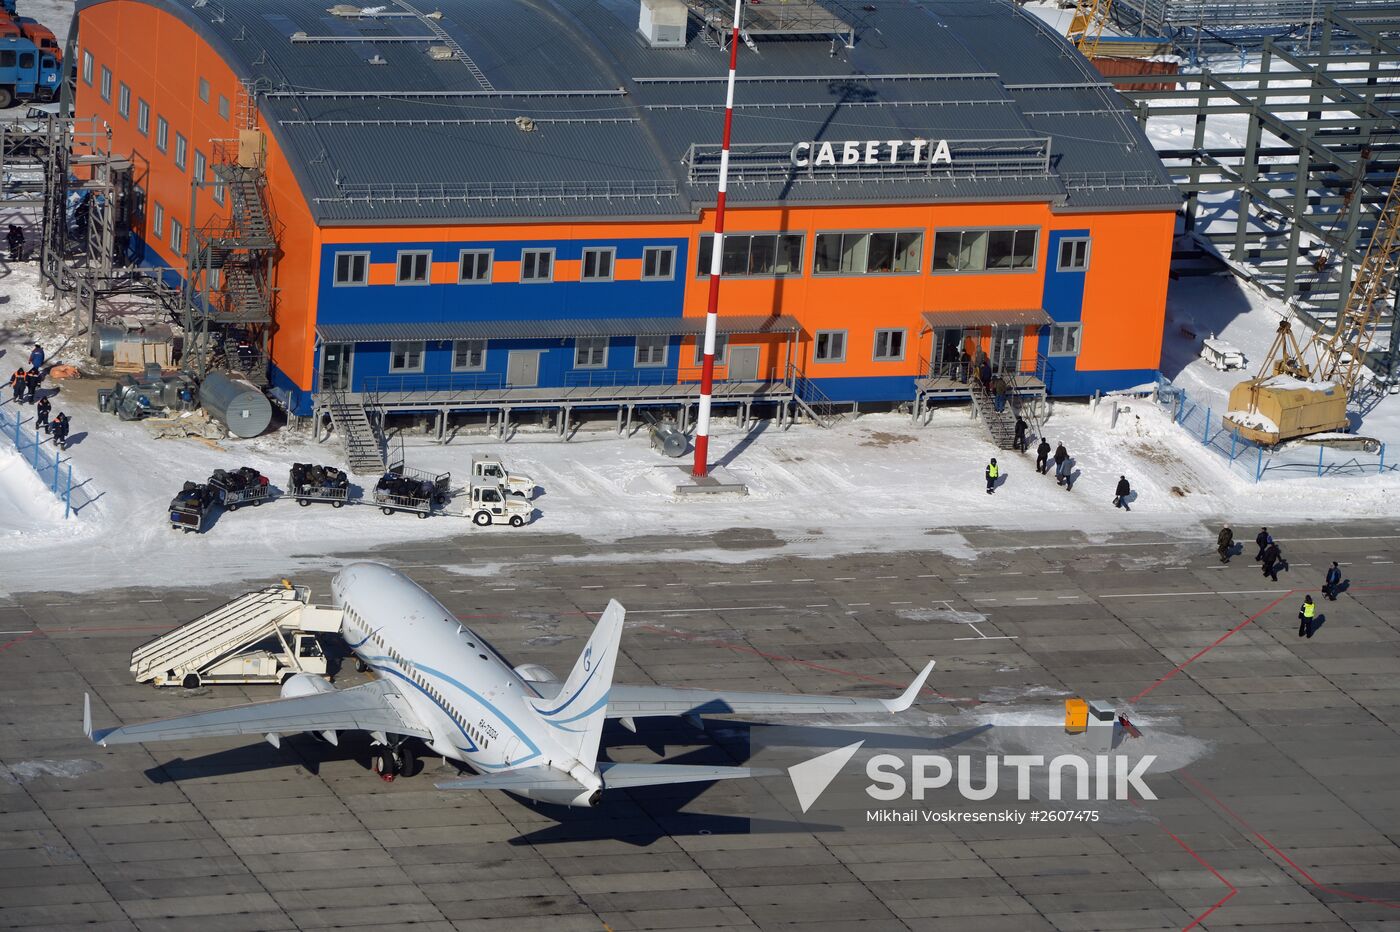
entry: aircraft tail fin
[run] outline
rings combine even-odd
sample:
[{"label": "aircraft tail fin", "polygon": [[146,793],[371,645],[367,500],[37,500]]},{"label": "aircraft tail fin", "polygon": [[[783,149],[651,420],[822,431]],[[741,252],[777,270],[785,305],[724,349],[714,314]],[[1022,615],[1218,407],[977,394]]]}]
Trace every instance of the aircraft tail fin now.
[{"label": "aircraft tail fin", "polygon": [[531,703],[542,719],[556,731],[555,739],[574,752],[577,759],[591,770],[595,766],[602,729],[605,719],[626,610],[615,600],[610,600],[585,647],[559,692],[553,697],[532,699]]}]

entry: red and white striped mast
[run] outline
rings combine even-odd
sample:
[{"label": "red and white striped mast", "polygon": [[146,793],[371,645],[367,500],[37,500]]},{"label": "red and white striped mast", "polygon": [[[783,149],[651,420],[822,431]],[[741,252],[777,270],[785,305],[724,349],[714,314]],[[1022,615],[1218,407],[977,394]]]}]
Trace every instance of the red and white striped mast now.
[{"label": "red and white striped mast", "polygon": [[740,28],[742,0],[735,0],[724,121],[708,294],[700,397],[694,446],[694,463],[692,473],[695,477],[705,477],[708,473],[708,448],[719,296],[722,262],[727,182],[738,49],[740,42]]}]

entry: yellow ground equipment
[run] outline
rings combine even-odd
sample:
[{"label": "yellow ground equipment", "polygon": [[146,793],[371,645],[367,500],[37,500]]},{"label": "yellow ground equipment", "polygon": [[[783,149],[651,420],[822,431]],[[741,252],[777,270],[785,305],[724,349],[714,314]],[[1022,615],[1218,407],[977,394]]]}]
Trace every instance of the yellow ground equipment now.
[{"label": "yellow ground equipment", "polygon": [[1065,700],[1065,732],[1071,734],[1079,734],[1086,730],[1089,711],[1088,703],[1083,698],[1076,697]]},{"label": "yellow ground equipment", "polygon": [[1076,8],[1065,36],[1085,57],[1093,59],[1097,53],[1099,44],[1110,13],[1113,0],[1076,0]]},{"label": "yellow ground equipment", "polygon": [[1229,411],[1225,418],[1245,438],[1267,445],[1323,432],[1344,431],[1349,425],[1346,406],[1359,378],[1382,311],[1393,293],[1400,245],[1400,173],[1392,185],[1344,307],[1331,334],[1318,333],[1304,345],[1299,344],[1288,321],[1281,322],[1271,349],[1257,376],[1236,386],[1229,395]]}]

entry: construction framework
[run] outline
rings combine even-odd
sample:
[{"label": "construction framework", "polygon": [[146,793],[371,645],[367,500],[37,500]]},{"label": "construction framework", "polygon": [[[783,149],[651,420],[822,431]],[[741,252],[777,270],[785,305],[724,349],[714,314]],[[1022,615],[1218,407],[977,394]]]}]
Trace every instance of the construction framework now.
[{"label": "construction framework", "polygon": [[[1150,131],[1154,120],[1193,119],[1188,145],[1158,150],[1185,197],[1185,231],[1269,294],[1289,302],[1306,325],[1319,332],[1332,332],[1400,163],[1400,88],[1393,80],[1400,68],[1400,47],[1382,34],[1400,26],[1400,12],[1386,28],[1360,24],[1329,8],[1324,11],[1322,37],[1310,51],[1289,51],[1266,38],[1257,69],[1220,76],[1208,70],[1182,75],[1118,76],[1113,79],[1135,105],[1141,126]],[[1393,294],[1365,363],[1384,380],[1400,377],[1400,336]],[[1174,90],[1133,90],[1132,84],[1159,84],[1166,79],[1179,84]]]}]

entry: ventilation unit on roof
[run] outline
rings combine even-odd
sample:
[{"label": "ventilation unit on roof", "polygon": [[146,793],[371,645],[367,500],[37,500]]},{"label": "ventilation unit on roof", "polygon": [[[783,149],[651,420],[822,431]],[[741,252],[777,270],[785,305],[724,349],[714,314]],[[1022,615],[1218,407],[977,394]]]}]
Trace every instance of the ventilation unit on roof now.
[{"label": "ventilation unit on roof", "polygon": [[449,45],[435,44],[428,47],[427,51],[430,58],[440,61],[454,59],[456,54]]},{"label": "ventilation unit on roof", "polygon": [[655,48],[683,48],[686,43],[686,32],[688,9],[683,0],[640,0],[639,31],[646,40],[649,46]]},{"label": "ventilation unit on roof", "polygon": [[387,65],[388,61],[381,54],[376,53],[366,62],[371,65]]}]

